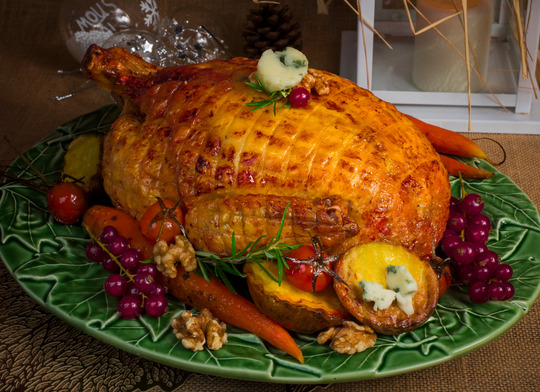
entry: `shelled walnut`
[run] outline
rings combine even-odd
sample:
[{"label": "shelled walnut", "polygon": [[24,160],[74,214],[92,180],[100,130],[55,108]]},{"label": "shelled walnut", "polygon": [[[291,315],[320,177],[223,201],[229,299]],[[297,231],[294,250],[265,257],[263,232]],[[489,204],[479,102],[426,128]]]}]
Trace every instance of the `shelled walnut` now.
[{"label": "shelled walnut", "polygon": [[183,312],[181,316],[172,320],[172,326],[176,337],[180,340],[185,348],[194,351],[199,351],[203,349],[205,344],[210,350],[219,350],[227,341],[226,324],[220,321],[207,309],[203,309],[199,315],[195,315],[190,311]]},{"label": "shelled walnut", "polygon": [[317,337],[317,342],[320,344],[324,344],[330,340],[330,347],[335,351],[339,353],[353,354],[358,352],[362,352],[375,344],[377,337],[376,333],[369,327],[364,325],[360,325],[352,321],[344,321],[341,327],[332,327],[320,333]]},{"label": "shelled walnut", "polygon": [[[327,95],[330,93],[330,88],[328,83],[324,76],[318,72],[311,68],[309,68],[307,73],[296,87],[303,87],[312,92],[314,91],[318,96]],[[258,84],[259,82],[257,79],[257,73],[253,71],[248,78],[249,82],[254,84]]]},{"label": "shelled walnut", "polygon": [[181,235],[175,236],[175,243],[168,245],[165,241],[161,240],[156,243],[153,248],[154,258],[158,270],[171,279],[177,277],[176,263],[180,262],[183,268],[188,272],[193,271],[197,268],[197,261],[195,255],[195,251],[192,245],[187,238]]},{"label": "shelled walnut", "polygon": [[329,85],[324,76],[313,69],[309,68],[307,73],[300,82],[298,86],[303,87],[310,91],[314,90],[319,96],[326,95],[330,94],[330,89]]}]

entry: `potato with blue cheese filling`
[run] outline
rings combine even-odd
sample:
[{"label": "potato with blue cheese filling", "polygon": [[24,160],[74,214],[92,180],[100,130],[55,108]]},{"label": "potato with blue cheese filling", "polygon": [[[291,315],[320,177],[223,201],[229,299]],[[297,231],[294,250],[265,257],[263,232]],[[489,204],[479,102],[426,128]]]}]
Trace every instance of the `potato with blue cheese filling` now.
[{"label": "potato with blue cheese filling", "polygon": [[411,330],[419,326],[427,320],[432,313],[437,303],[439,286],[437,276],[429,262],[421,258],[401,246],[382,242],[368,242],[354,247],[345,253],[335,266],[334,270],[347,284],[334,280],[334,288],[344,307],[360,322],[371,327],[380,334],[393,335]]}]

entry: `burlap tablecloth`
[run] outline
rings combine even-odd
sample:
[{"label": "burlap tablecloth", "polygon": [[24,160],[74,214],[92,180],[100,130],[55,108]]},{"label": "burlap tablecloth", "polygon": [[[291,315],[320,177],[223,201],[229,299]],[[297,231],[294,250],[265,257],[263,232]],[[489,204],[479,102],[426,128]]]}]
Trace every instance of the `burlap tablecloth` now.
[{"label": "burlap tablecloth", "polygon": [[[196,374],[158,364],[121,351],[97,340],[64,323],[33,302],[21,289],[2,263],[0,266],[0,391],[99,391],[112,390],[253,391],[292,391],[325,390],[335,392],[363,390],[368,391],[394,390],[407,391],[540,391],[539,338],[540,304],[536,304],[518,324],[494,342],[463,357],[420,371],[383,379],[323,386],[297,386],[240,381]],[[5,0],[0,3],[0,97],[1,126],[0,159],[4,165],[14,159],[15,153],[4,140],[5,135],[20,152],[33,145],[60,125],[77,116],[91,111],[109,103],[109,99],[94,87],[62,102],[53,102],[50,97],[69,93],[78,88],[84,80],[79,74],[61,76],[56,71],[77,69],[78,65],[65,48],[57,29],[57,16],[61,1],[47,0]],[[313,66],[339,72],[340,30],[355,30],[355,17],[342,0],[330,4],[330,15],[316,15],[316,0],[290,2],[293,12],[300,23],[304,37],[304,49]],[[503,145],[507,153],[507,161],[498,168],[517,183],[536,205],[540,206],[540,136],[498,134],[489,136]],[[247,0],[207,1],[221,16],[229,30],[234,54],[240,54],[241,42],[240,31],[252,2]],[[501,153],[496,144],[482,140],[482,145],[496,162]],[[179,1],[170,5],[194,5],[195,1]]]}]

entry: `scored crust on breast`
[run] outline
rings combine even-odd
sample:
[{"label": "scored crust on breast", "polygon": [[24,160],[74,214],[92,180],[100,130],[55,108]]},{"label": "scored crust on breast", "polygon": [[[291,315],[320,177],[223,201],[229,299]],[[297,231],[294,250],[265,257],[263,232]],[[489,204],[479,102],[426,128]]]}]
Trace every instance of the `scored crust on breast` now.
[{"label": "scored crust on breast", "polygon": [[422,256],[430,255],[434,244],[440,240],[446,224],[450,194],[448,174],[439,156],[422,133],[392,105],[377,98],[370,92],[339,76],[319,70],[330,86],[330,94],[322,96],[314,94],[306,108],[287,108],[278,102],[276,116],[272,105],[255,111],[245,103],[269,98],[262,93],[246,85],[249,75],[256,70],[256,61],[240,58],[167,68],[153,66],[120,48],[103,49],[93,45],[88,51],[83,62],[83,73],[116,96],[124,110],[106,137],[103,158],[103,177],[105,189],[115,206],[139,218],[158,197],[174,200],[185,197],[187,235],[196,248],[222,254],[230,254],[233,231],[238,250],[265,233],[269,237],[276,234],[285,208],[289,205],[281,240],[290,243],[309,243],[310,235],[317,235],[329,252],[341,252],[359,243],[380,240],[402,245]]}]

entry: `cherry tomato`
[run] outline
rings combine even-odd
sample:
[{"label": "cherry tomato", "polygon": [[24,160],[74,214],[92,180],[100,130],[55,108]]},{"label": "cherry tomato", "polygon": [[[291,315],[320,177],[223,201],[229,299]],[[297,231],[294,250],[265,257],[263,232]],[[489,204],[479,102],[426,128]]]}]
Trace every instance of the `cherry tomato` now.
[{"label": "cherry tomato", "polygon": [[75,224],[88,208],[88,204],[87,197],[83,189],[74,183],[70,183],[66,182],[55,185],[48,190],[47,199],[47,206],[49,211],[56,221],[63,224]]},{"label": "cherry tomato", "polygon": [[[178,205],[174,211],[172,209],[175,205],[175,203],[169,200],[162,200],[166,210],[163,210],[159,201],[147,208],[140,221],[140,231],[151,243],[155,243],[159,240],[163,240],[169,243],[173,242],[176,236],[182,233],[181,227],[178,224],[184,225],[184,214]],[[152,224],[152,222],[157,215],[159,217]],[[167,217],[163,220],[166,213]]]},{"label": "cherry tomato", "polygon": [[[289,268],[286,273],[289,281],[292,285],[301,290],[311,292],[313,291],[312,281],[313,273],[313,268],[311,265],[296,263],[288,260]],[[305,245],[291,252],[290,257],[296,259],[305,260],[315,256],[315,252],[313,246],[309,246]],[[315,291],[321,291],[327,288],[332,282],[333,278],[326,272],[323,272],[316,278]],[[323,257],[327,257],[326,252]]]},{"label": "cherry tomato", "polygon": [[445,266],[445,269],[444,267],[446,273],[441,273],[441,275],[439,279],[439,297],[446,293],[451,283],[450,272],[451,274],[449,266]]}]

